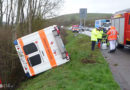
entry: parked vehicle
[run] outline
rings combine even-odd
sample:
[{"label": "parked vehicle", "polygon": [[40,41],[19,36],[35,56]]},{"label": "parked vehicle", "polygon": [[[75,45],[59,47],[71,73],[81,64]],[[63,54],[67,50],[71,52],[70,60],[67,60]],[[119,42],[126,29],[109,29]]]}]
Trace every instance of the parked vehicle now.
[{"label": "parked vehicle", "polygon": [[100,26],[98,27],[102,27],[106,30],[108,30],[110,28],[111,24],[111,20],[109,19],[102,19],[98,20],[95,20],[95,27]]},{"label": "parked vehicle", "polygon": [[117,45],[120,47],[121,45],[122,47],[126,46],[130,47],[130,9],[126,9],[128,10],[123,10],[115,13],[112,17],[111,19],[112,21],[112,26],[115,26],[117,30],[119,33],[117,41]]},{"label": "parked vehicle", "polygon": [[72,25],[72,31],[75,32],[79,32],[80,28],[79,30],[79,25]]},{"label": "parked vehicle", "polygon": [[85,27],[84,27],[81,25],[79,25],[79,31],[85,31]]},{"label": "parked vehicle", "polygon": [[69,56],[65,48],[61,38],[60,36],[60,32],[56,25],[52,26],[51,26],[33,33],[20,38],[14,41],[15,47],[19,57],[21,63],[24,70],[25,74],[29,77],[36,75],[47,70],[55,67],[65,63],[69,61]]}]

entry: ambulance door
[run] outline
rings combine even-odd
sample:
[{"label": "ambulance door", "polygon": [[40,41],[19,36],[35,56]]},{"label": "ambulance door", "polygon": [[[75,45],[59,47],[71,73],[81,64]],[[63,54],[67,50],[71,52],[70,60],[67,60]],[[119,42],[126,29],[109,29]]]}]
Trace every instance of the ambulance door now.
[{"label": "ambulance door", "polygon": [[125,19],[124,18],[120,18],[119,31],[119,41],[117,41],[121,44],[124,44],[124,24],[125,20],[124,22]]},{"label": "ambulance door", "polygon": [[40,65],[42,62],[41,56],[38,50],[38,49],[37,45],[33,42],[30,43],[26,45],[25,44],[23,48],[24,50],[26,55],[28,55],[28,61],[30,66],[32,67]]}]

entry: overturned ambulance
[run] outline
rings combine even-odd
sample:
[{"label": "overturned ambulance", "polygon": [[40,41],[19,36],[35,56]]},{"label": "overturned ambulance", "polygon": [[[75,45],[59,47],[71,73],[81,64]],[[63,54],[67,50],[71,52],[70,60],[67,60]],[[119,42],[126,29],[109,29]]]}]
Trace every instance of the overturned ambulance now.
[{"label": "overturned ambulance", "polygon": [[20,59],[20,61],[24,70],[25,74],[29,77],[36,75],[47,70],[60,65],[65,63],[69,61],[69,57],[68,53],[65,48],[61,38],[59,34],[61,33],[56,25],[54,25],[38,31],[33,33],[20,38],[14,41],[15,47],[17,52]]}]

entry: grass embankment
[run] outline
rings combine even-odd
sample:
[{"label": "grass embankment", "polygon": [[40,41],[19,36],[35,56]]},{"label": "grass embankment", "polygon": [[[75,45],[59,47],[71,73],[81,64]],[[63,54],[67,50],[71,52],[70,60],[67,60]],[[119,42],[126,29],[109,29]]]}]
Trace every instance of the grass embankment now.
[{"label": "grass embankment", "polygon": [[[79,13],[73,13],[75,14],[70,14],[62,15],[51,19],[49,20],[57,25],[61,25],[68,26],[76,24],[79,24],[80,18]],[[102,19],[110,19],[112,15],[111,13],[87,13],[86,20],[85,22],[87,27],[94,27],[95,21],[95,20]]]},{"label": "grass embankment", "polygon": [[68,35],[66,38],[67,42],[66,47],[68,51],[71,56],[71,58],[70,62],[67,63],[54,69],[49,70],[33,78],[29,79],[21,84],[19,88],[19,90],[23,89],[26,90],[120,90],[119,86],[117,84],[114,80],[110,71],[109,67],[107,63],[104,59],[99,49],[96,49],[93,53],[91,50],[91,45],[90,38],[84,35],[77,35],[76,37],[69,31],[67,31]]}]

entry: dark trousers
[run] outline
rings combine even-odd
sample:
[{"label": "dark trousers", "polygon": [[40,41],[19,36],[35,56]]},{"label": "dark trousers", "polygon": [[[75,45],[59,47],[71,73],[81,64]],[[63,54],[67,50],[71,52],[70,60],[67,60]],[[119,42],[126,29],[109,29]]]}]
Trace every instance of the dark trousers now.
[{"label": "dark trousers", "polygon": [[91,47],[92,45],[91,50],[94,51],[96,43],[96,41],[92,41],[92,43]]}]

